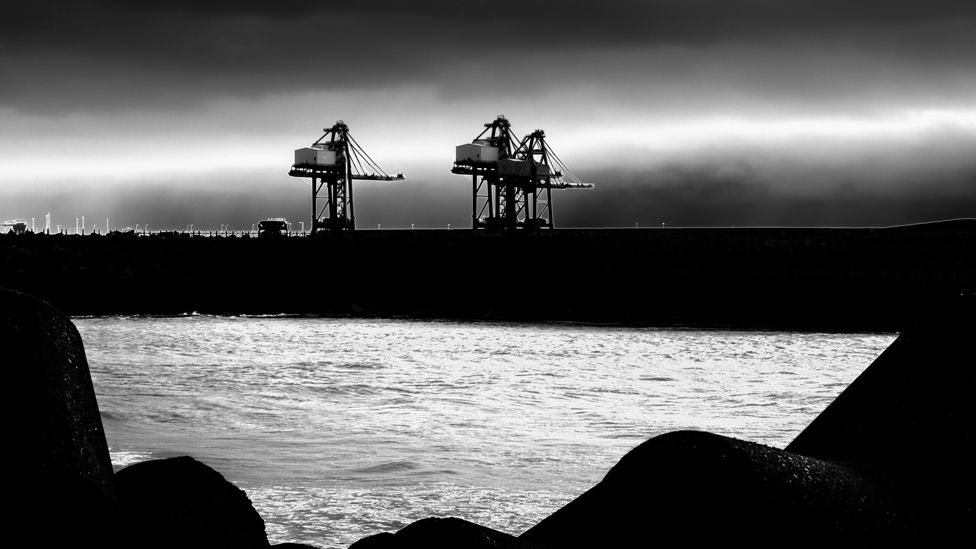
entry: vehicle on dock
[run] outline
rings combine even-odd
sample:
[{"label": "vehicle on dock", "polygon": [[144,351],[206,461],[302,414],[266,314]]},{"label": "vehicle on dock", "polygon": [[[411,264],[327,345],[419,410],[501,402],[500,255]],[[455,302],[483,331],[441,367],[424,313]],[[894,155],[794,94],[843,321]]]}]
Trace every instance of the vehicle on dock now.
[{"label": "vehicle on dock", "polygon": [[263,220],[258,223],[258,237],[264,238],[281,237],[287,236],[289,224],[285,218],[271,218],[269,219]]},{"label": "vehicle on dock", "polygon": [[14,234],[23,234],[27,232],[27,224],[26,220],[20,219],[14,219],[0,222],[0,232],[8,232]]}]

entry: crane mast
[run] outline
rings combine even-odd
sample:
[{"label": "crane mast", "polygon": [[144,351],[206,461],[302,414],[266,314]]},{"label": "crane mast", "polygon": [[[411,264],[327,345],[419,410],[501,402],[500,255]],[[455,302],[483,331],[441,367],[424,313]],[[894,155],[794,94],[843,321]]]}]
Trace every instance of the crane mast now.
[{"label": "crane mast", "polygon": [[289,172],[290,176],[310,179],[312,192],[311,219],[311,229],[312,235],[321,230],[335,231],[355,230],[355,214],[352,180],[395,181],[405,180],[402,174],[392,176],[383,171],[358,144],[343,121],[339,120],[330,128],[324,129],[324,134],[309,147],[295,150],[295,162]]}]

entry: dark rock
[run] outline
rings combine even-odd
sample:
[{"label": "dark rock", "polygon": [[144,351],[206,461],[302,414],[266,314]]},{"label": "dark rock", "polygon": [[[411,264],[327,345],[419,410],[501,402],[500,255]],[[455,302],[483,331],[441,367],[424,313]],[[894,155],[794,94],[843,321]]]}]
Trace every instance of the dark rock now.
[{"label": "dark rock", "polygon": [[787,450],[799,454],[844,463],[885,485],[910,513],[911,536],[928,544],[947,545],[954,539],[970,538],[976,529],[976,483],[974,439],[976,375],[973,340],[976,335],[976,304],[966,298],[919,321],[918,325],[907,330],[788,446]]},{"label": "dark rock", "polygon": [[0,464],[5,475],[3,503],[0,512],[8,531],[15,528],[32,536],[42,536],[49,545],[115,545],[119,517],[111,463],[82,341],[76,329],[67,317],[49,305],[25,294],[0,289],[0,354],[3,358],[3,383],[0,401],[3,435],[0,439]]},{"label": "dark rock", "polygon": [[353,544],[349,549],[531,549],[535,546],[529,542],[504,533],[457,518],[427,518],[415,522],[403,528],[395,534],[385,533],[367,537]]},{"label": "dark rock", "polygon": [[974,500],[976,496],[973,443],[974,408],[972,402],[976,370],[973,366],[972,339],[976,334],[975,303],[968,299],[931,307],[933,312],[904,333],[783,451],[706,433],[681,432],[655,437],[626,455],[601,483],[523,534],[522,539],[557,547],[588,547],[644,544],[648,536],[695,545],[743,542],[751,546],[780,544],[784,539],[797,546],[896,546],[948,545],[957,539],[968,539],[974,531]]},{"label": "dark rock", "polygon": [[684,431],[654,437],[628,453],[597,485],[523,534],[521,538],[544,546],[574,548],[645,546],[653,540],[692,546],[743,544],[753,547],[779,545],[788,538],[791,545],[809,547],[877,544],[897,537],[896,518],[890,514],[891,505],[880,488],[844,466],[714,434]]},{"label": "dark rock", "polygon": [[269,547],[263,519],[256,512],[246,494],[213,469],[187,456],[149,461],[133,465],[119,471],[116,475],[120,501],[130,530],[130,539],[134,546],[153,548],[231,547],[236,548]]},{"label": "dark rock", "polygon": [[363,538],[352,544],[349,549],[380,549],[397,547],[397,541],[394,540],[394,533],[384,532]]}]

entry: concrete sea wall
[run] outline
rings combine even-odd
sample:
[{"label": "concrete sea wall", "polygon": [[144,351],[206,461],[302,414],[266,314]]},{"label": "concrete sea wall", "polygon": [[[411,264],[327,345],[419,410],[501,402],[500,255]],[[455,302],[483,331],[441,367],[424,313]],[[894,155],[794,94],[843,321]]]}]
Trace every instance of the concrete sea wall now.
[{"label": "concrete sea wall", "polygon": [[16,235],[0,236],[0,285],[38,295],[72,315],[213,313],[359,315],[579,321],[665,325],[714,326],[846,331],[859,330],[892,330],[943,301],[976,288],[976,220],[965,220],[881,229],[748,228],[740,229],[571,229],[525,234],[492,234],[467,230],[368,231],[277,239],[192,237],[185,235],[143,237]]}]

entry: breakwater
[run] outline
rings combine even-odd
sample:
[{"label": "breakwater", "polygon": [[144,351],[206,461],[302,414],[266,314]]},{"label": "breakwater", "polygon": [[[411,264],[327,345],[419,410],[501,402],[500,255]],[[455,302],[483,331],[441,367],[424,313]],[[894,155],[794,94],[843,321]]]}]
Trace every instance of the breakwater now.
[{"label": "breakwater", "polygon": [[120,236],[12,235],[0,236],[0,285],[35,294],[73,315],[218,313],[223,314],[297,314],[558,320],[644,324],[826,330],[896,330],[944,300],[976,288],[976,220],[961,220],[888,228],[567,229],[514,234],[451,230],[362,231],[297,238],[192,237],[188,235]]}]

